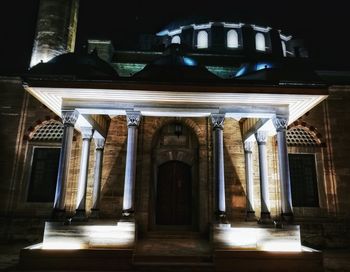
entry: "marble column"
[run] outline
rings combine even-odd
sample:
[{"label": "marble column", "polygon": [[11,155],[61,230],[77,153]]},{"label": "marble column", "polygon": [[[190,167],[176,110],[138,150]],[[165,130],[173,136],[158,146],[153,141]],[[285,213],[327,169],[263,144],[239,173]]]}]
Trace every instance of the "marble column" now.
[{"label": "marble column", "polygon": [[131,111],[126,113],[127,123],[128,128],[127,149],[126,160],[125,177],[124,186],[123,209],[122,215],[125,217],[131,216],[134,212],[134,196],[135,184],[136,166],[137,144],[138,127],[140,122],[141,116],[141,112],[135,112]]},{"label": "marble column", "polygon": [[291,191],[290,173],[289,166],[289,162],[287,146],[286,137],[286,133],[288,122],[288,118],[278,116],[272,120],[277,132],[278,157],[279,164],[280,186],[281,195],[281,199],[282,219],[288,222],[293,221],[293,213]]},{"label": "marble column", "polygon": [[244,141],[245,166],[246,188],[246,221],[254,221],[256,220],[254,207],[254,190],[253,169],[253,159],[252,157],[253,141]]},{"label": "marble column", "polygon": [[213,141],[214,177],[215,184],[216,190],[216,212],[217,220],[221,223],[226,223],[226,216],[225,193],[225,188],[224,165],[224,150],[223,137],[223,133],[225,114],[212,114],[211,119],[213,126]]},{"label": "marble column", "polygon": [[102,169],[103,155],[105,140],[104,138],[96,138],[94,139],[95,145],[95,157],[94,178],[93,189],[92,202],[91,215],[89,215],[93,218],[99,218],[100,202],[101,181],[102,175]]},{"label": "marble column", "polygon": [[82,140],[82,144],[80,164],[80,170],[78,183],[77,198],[76,213],[74,217],[85,218],[86,214],[86,195],[88,176],[89,165],[90,145],[93,132],[93,128],[83,127],[81,129]]},{"label": "marble column", "polygon": [[76,110],[64,110],[61,115],[64,127],[61,150],[60,152],[59,163],[57,179],[55,196],[53,210],[53,217],[60,217],[64,214],[65,208],[65,196],[68,179],[70,159],[73,137],[74,130],[74,126],[78,118],[79,114]]},{"label": "marble column", "polygon": [[272,222],[270,214],[269,193],[268,170],[268,165],[266,145],[267,139],[267,131],[258,131],[255,135],[258,144],[259,158],[259,165],[260,183],[260,187],[261,209],[261,215],[258,222],[263,224]]}]

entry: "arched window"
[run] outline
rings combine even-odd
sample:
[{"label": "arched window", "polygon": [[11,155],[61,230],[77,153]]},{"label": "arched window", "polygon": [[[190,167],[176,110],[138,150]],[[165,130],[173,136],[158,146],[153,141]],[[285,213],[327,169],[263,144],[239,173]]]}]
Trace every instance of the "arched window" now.
[{"label": "arched window", "polygon": [[29,171],[28,176],[29,180],[27,198],[27,202],[52,202],[54,198],[58,169],[58,164],[60,153],[60,149],[63,133],[63,125],[61,122],[51,119],[52,120],[45,121],[35,127],[33,131],[29,135],[29,149],[28,149],[30,161]]},{"label": "arched window", "polygon": [[285,41],[281,41],[282,45],[283,55],[285,58],[287,55],[286,45]]},{"label": "arched window", "polygon": [[174,44],[180,44],[181,43],[181,39],[180,36],[176,35],[177,36],[173,36],[171,40],[171,43]]},{"label": "arched window", "polygon": [[261,51],[266,51],[266,46],[265,37],[263,33],[257,33],[255,36],[255,42],[256,50]]},{"label": "arched window", "polygon": [[287,129],[286,138],[289,151],[288,158],[289,156],[289,162],[291,185],[293,207],[319,207],[318,182],[318,177],[321,177],[317,173],[317,159],[318,147],[322,146],[320,136],[313,127],[309,127],[298,125]]},{"label": "arched window", "polygon": [[204,48],[208,48],[208,33],[206,31],[202,30],[198,32],[197,37],[197,48],[201,49]]},{"label": "arched window", "polygon": [[238,39],[238,34],[236,30],[232,29],[227,32],[227,47],[230,48],[238,48],[239,44]]}]

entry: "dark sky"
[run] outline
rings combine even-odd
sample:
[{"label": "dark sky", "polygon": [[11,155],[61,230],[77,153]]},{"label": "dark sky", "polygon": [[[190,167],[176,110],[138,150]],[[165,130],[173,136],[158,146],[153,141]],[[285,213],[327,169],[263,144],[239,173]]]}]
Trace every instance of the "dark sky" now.
[{"label": "dark sky", "polygon": [[[285,33],[304,39],[315,62],[341,68],[350,68],[350,15],[345,0],[335,0],[331,1],[319,0],[280,0],[260,1],[246,0],[236,1],[232,0],[226,1],[200,1],[196,0],[166,1],[129,0],[125,1],[107,0],[81,0],[78,27],[77,46],[78,51],[88,38],[101,38],[113,40],[116,48],[125,49],[131,46],[137,42],[139,33],[155,33],[170,23],[175,20],[188,18],[192,16],[204,16],[218,21],[222,17],[225,21],[255,23],[264,26],[269,26],[280,29]],[[28,67],[33,41],[37,12],[38,0],[3,0],[0,5],[0,27],[1,33],[0,72],[7,73],[24,71]]]}]

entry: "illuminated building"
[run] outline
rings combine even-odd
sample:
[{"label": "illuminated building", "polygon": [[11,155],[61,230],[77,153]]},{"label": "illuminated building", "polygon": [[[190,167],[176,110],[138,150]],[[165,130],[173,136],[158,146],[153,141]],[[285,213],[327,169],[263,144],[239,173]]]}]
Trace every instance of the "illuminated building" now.
[{"label": "illuminated building", "polygon": [[[243,23],[212,21],[173,25],[152,36],[143,37],[139,50],[129,51],[115,50],[110,40],[89,40],[86,53],[73,52],[78,5],[76,1],[64,1],[67,5],[53,1],[42,1],[30,71],[20,77],[1,77],[4,101],[14,101],[16,109],[15,121],[5,120],[9,124],[4,147],[8,155],[1,193],[4,233],[8,238],[23,230],[25,236],[28,225],[47,221],[42,245],[24,251],[25,261],[31,258],[30,251],[50,249],[63,250],[125,249],[124,263],[131,264],[138,243],[156,234],[165,240],[175,232],[179,235],[197,235],[206,241],[212,252],[208,263],[218,267],[231,259],[224,254],[250,249],[255,255],[267,251],[286,251],[290,254],[306,254],[298,264],[319,268],[318,258],[314,264],[300,245],[315,247],[345,246],[348,242],[349,201],[347,197],[348,156],[346,140],[349,86],[341,82],[347,77],[335,78],[330,72],[315,69],[302,42],[276,29]],[[59,22],[50,19],[55,11],[65,14]],[[284,265],[290,262],[276,255]],[[36,237],[41,237],[42,224]]]}]

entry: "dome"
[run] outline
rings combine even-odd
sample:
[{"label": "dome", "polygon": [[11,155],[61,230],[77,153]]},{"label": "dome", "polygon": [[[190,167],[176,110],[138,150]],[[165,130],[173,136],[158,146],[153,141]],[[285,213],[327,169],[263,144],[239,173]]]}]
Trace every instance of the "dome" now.
[{"label": "dome", "polygon": [[98,56],[96,51],[89,54],[83,53],[68,53],[60,55],[54,58],[46,63],[40,63],[36,65],[30,69],[30,74],[35,75],[48,75],[52,76],[57,75],[70,75],[75,76],[79,78],[98,78],[102,79],[109,78],[117,78],[118,76],[117,72],[106,62],[100,58]]},{"label": "dome", "polygon": [[177,44],[170,44],[164,52],[162,57],[159,58],[149,64],[142,70],[134,75],[133,77],[137,79],[141,79],[159,81],[204,81],[215,80],[220,79],[210,72],[203,66],[199,65],[197,61],[190,57],[186,56],[184,46]]}]

